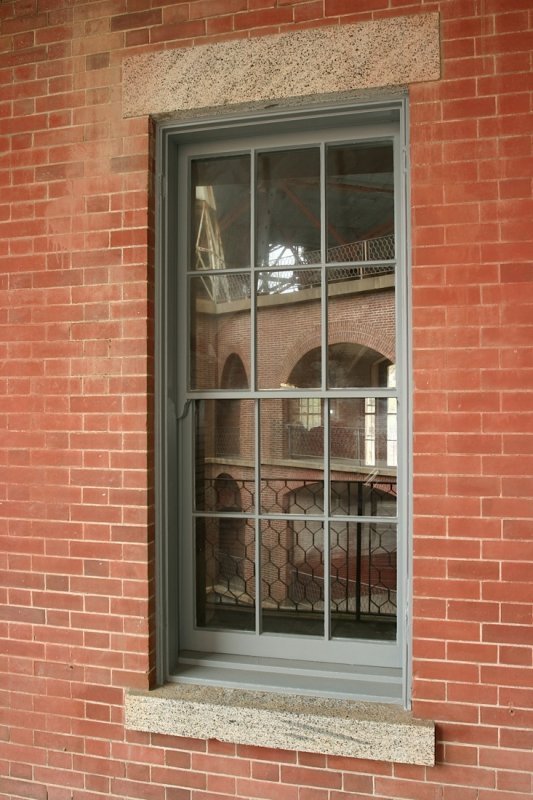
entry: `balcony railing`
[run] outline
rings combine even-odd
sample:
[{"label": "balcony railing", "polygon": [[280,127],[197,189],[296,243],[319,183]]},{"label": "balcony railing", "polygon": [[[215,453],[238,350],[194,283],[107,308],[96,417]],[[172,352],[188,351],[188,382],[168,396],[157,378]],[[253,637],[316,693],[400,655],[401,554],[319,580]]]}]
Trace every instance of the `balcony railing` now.
[{"label": "balcony railing", "polygon": [[[346,460],[360,466],[395,466],[396,442],[387,432],[379,429],[372,435],[363,428],[351,426],[332,426],[330,430],[330,453],[332,459]],[[309,429],[298,423],[285,423],[274,421],[271,426],[271,440],[270,453],[273,458],[308,459],[322,457],[324,446],[324,431],[322,425]],[[216,457],[242,457],[239,428],[217,426],[214,444]]]},{"label": "balcony railing", "polygon": [[[329,559],[325,557],[324,528],[318,517],[323,506],[323,486],[315,481],[295,481],[279,478],[261,482],[262,511],[283,513],[281,508],[265,507],[264,498],[272,496],[280,503],[280,486],[285,489],[284,519],[262,519],[260,547],[261,604],[263,609],[279,617],[291,614],[323,618],[327,591],[324,585],[329,581],[329,609],[333,617],[360,623],[371,621],[390,622],[395,619],[397,606],[396,574],[397,558],[396,525],[383,521],[383,517],[395,515],[395,481],[348,481],[332,483],[331,509],[333,514],[366,516],[367,521],[330,518]],[[205,584],[204,602],[211,608],[218,607],[218,614],[252,611],[256,595],[256,542],[253,522],[242,515],[252,511],[240,501],[247,497],[252,507],[254,502],[253,483],[249,480],[219,479],[203,483],[199,506],[214,516],[200,519],[200,551],[203,555],[201,570]],[[368,515],[380,515],[382,521],[369,522]],[[315,519],[301,519],[304,514],[314,515]],[[231,489],[231,502],[228,507],[228,489]]]},{"label": "balcony railing", "polygon": [[[368,461],[375,462],[375,453],[386,453],[387,439],[386,433],[378,433],[372,436],[363,428],[350,426],[332,426],[330,430],[330,452],[332,458],[353,460],[363,465]],[[324,430],[322,426],[315,427],[308,430],[300,424],[286,424],[287,445],[288,453],[291,458],[303,458],[317,456],[322,456],[324,447]],[[374,453],[374,458],[369,459],[370,452]]]},{"label": "balcony railing", "polygon": [[[357,280],[395,273],[394,264],[378,262],[394,261],[395,255],[395,242],[394,233],[383,236],[345,244],[330,248],[327,252],[327,263],[336,265],[328,268],[328,281],[332,283]],[[263,265],[264,269],[274,270],[266,278],[266,272],[260,287],[260,294],[284,294],[320,286],[320,270],[312,267],[321,263],[321,251],[296,252],[292,250],[285,257],[273,258],[267,263]],[[203,277],[206,295],[214,302],[219,303],[242,300],[250,296],[250,281],[244,273],[235,273],[220,269],[220,274],[215,277]],[[197,264],[198,271],[211,268],[202,261]],[[311,269],[304,269],[307,265]]]}]

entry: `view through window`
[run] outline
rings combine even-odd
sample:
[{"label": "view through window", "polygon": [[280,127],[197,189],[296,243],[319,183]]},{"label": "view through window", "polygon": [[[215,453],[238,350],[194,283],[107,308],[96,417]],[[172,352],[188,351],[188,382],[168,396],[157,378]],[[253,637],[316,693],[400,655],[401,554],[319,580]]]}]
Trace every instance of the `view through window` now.
[{"label": "view through window", "polygon": [[[198,626],[311,634],[350,637],[395,637],[396,611],[396,526],[396,457],[394,377],[394,188],[392,143],[366,142],[327,147],[322,176],[320,146],[244,154],[191,160],[190,345],[190,390],[213,392],[213,398],[196,401],[195,489],[196,621]],[[243,398],[239,392],[254,388],[261,394],[254,399]],[[294,398],[272,398],[279,389],[294,391]],[[389,388],[391,397],[372,395],[374,387]],[[330,391],[357,389],[357,398]],[[384,517],[382,521],[357,521],[362,517]],[[301,397],[298,388],[313,392]],[[251,226],[252,203],[256,216]]]}]

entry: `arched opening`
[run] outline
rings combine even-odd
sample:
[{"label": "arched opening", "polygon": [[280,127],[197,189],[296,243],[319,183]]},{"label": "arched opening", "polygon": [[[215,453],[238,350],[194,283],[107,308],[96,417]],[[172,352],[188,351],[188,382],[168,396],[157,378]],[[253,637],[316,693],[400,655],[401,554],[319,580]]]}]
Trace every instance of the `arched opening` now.
[{"label": "arched opening", "polygon": [[239,355],[232,353],[226,360],[222,372],[220,384],[221,389],[247,389],[249,384],[244,365]]},{"label": "arched opening", "polygon": [[[238,399],[225,399],[216,401],[216,440],[215,447],[217,456],[237,456],[241,454],[240,437],[241,423],[242,401]],[[243,362],[237,354],[233,353],[226,359],[221,378],[221,389],[228,389],[239,390],[248,388],[248,380]]]},{"label": "arched opening", "polygon": [[[370,391],[367,397],[332,400],[330,404],[330,448],[331,458],[349,460],[365,466],[396,466],[396,403],[393,399],[372,397]],[[333,388],[389,388],[395,386],[395,365],[381,353],[369,347],[355,343],[344,342],[330,345],[328,349],[328,387]],[[291,398],[285,402],[284,419],[287,455],[291,458],[321,457],[323,452],[324,431],[323,402],[320,398]],[[294,367],[288,379],[288,385],[304,388],[316,386],[316,375],[320,373],[320,348],[314,348],[304,355]]]}]

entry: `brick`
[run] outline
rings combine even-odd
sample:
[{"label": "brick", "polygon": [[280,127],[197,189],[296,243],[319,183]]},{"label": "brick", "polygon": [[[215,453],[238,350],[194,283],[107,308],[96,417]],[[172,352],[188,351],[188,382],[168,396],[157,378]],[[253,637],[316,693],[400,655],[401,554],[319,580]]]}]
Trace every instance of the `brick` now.
[{"label": "brick", "polygon": [[533,659],[530,648],[526,647],[499,646],[499,662],[502,664],[529,665],[533,665]]},{"label": "brick", "polygon": [[388,798],[402,798],[405,800],[433,800],[435,795],[433,786],[408,781],[404,781],[397,779],[379,776],[375,780],[375,788],[379,795]]},{"label": "brick", "polygon": [[498,740],[498,730],[492,727],[484,726],[471,726],[463,724],[448,723],[443,730],[443,741],[459,742],[468,744],[497,746]]},{"label": "brick", "polygon": [[259,747],[248,745],[237,745],[236,751],[238,756],[255,760],[265,760],[280,763],[295,763],[297,759],[297,753],[292,751]]},{"label": "brick", "polygon": [[498,693],[497,688],[493,686],[477,685],[474,691],[471,684],[463,683],[448,683],[446,687],[446,696],[448,701],[476,705],[480,704],[485,705],[493,705],[498,703]]},{"label": "brick", "polygon": [[514,644],[527,645],[531,645],[532,641],[531,630],[528,626],[510,625],[487,624],[483,626],[483,640],[487,642],[493,642]]},{"label": "brick", "polygon": [[[247,10],[248,6],[247,0],[199,0],[190,3],[189,13],[190,19],[201,19],[228,15]],[[172,12],[172,16],[176,14],[176,9],[167,9]],[[168,21],[176,21],[169,18]],[[182,13],[178,9],[178,13]]]},{"label": "brick", "polygon": [[235,778],[221,775],[213,775],[207,774],[207,792],[213,795],[217,794],[221,796],[226,795],[235,796]]},{"label": "brick", "polygon": [[148,27],[161,24],[162,20],[162,14],[161,9],[154,9],[151,11],[145,11],[134,13],[117,15],[111,18],[111,31],[123,31],[129,29]]},{"label": "brick", "polygon": [[322,19],[323,7],[320,0],[314,0],[310,2],[303,3],[294,7],[294,22],[297,24],[305,21]]},{"label": "brick", "polygon": [[161,767],[154,766],[151,770],[151,777],[153,782],[162,783],[167,785],[197,788],[201,789],[206,787],[206,778],[205,774],[175,768]]},{"label": "brick", "polygon": [[477,788],[486,787],[493,787],[495,784],[495,777],[493,771],[485,769],[464,766],[458,767],[453,770],[453,776],[444,774],[445,771],[440,766],[436,766],[432,777],[437,781],[441,781],[444,783],[456,783],[459,779],[462,784],[467,786],[471,785]]},{"label": "brick", "polygon": [[275,8],[258,11],[243,12],[235,15],[234,20],[235,30],[239,30],[260,27],[273,26],[287,23],[292,21],[292,9],[288,8]]},{"label": "brick", "polygon": [[374,782],[372,777],[369,775],[359,775],[355,773],[346,773],[343,777],[343,789],[348,792],[372,795]]},{"label": "brick", "polygon": [[501,33],[496,36],[489,36],[484,38],[482,42],[483,46],[483,51],[490,54],[523,51],[530,51],[533,40],[533,32],[529,30],[523,30],[519,32]]},{"label": "brick", "polygon": [[477,620],[482,622],[497,621],[499,617],[500,609],[497,603],[476,602],[468,601],[457,601],[449,600],[447,606],[447,614],[450,619],[469,620]]},{"label": "brick", "polygon": [[520,773],[503,771],[499,770],[497,773],[497,788],[503,790],[507,790],[510,792],[518,792],[531,793],[531,775],[526,772]]},{"label": "brick", "polygon": [[521,729],[507,729],[509,728],[500,730],[500,737],[503,748],[519,749],[530,748],[531,741],[533,737],[533,732],[525,731]]},{"label": "brick", "polygon": [[157,43],[167,41],[178,41],[201,36],[205,33],[205,21],[203,20],[194,20],[186,21],[170,25],[166,25],[156,26],[150,29],[150,43]]},{"label": "brick", "polygon": [[[268,782],[239,778],[237,781],[237,794],[247,798],[258,798],[261,800],[274,800],[279,797],[279,785]],[[286,785],[283,790],[285,800],[298,800],[298,787]]]},{"label": "brick", "polygon": [[[325,12],[326,16],[334,16],[352,13],[354,11],[354,7],[350,0],[326,0],[325,5]],[[386,0],[370,0],[364,3],[364,7],[365,11],[373,11],[379,9],[383,9],[387,8],[387,4]]]},{"label": "brick", "polygon": [[299,794],[299,800],[330,800],[331,794],[325,789],[317,789],[309,787],[301,787]]},{"label": "brick", "polygon": [[320,770],[298,766],[283,765],[281,768],[281,783],[327,787],[331,789],[336,788],[341,788],[342,784],[341,776],[337,773],[326,770]]},{"label": "brick", "polygon": [[47,787],[43,784],[37,784],[33,781],[24,781],[6,777],[0,777],[0,790],[7,796],[28,798],[32,800],[47,800]]},{"label": "brick", "polygon": [[280,778],[280,769],[279,765],[262,762],[258,762],[251,765],[251,777],[255,779],[264,780],[269,780],[279,782]]}]

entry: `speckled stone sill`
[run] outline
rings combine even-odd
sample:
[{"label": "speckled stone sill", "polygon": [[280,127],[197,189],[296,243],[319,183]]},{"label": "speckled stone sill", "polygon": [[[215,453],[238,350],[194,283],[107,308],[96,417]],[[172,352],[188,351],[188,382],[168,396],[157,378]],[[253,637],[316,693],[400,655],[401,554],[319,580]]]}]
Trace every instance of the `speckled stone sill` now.
[{"label": "speckled stone sill", "polygon": [[129,691],[126,697],[126,727],[134,730],[201,739],[210,739],[243,744],[369,759],[432,766],[435,760],[435,730],[433,721],[415,719],[411,714],[395,706],[335,699],[300,696],[190,684],[170,684],[152,691]]},{"label": "speckled stone sill", "polygon": [[228,41],[187,48],[165,50],[126,57],[123,63],[123,115],[127,117],[143,115],[181,114],[202,109],[214,109],[275,100],[279,103],[285,99],[308,98],[328,95],[339,98],[354,91],[384,87],[407,86],[412,83],[436,80],[440,77],[440,52],[439,17],[436,12],[372,20],[350,25],[332,26],[240,40]]}]

